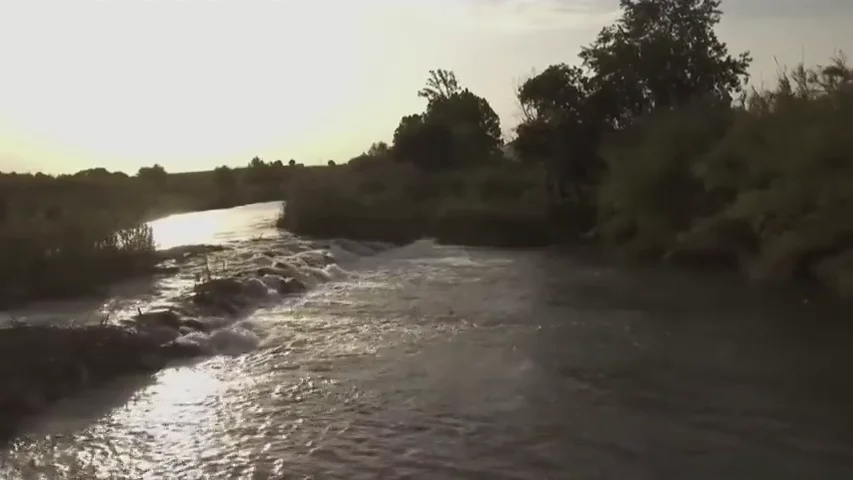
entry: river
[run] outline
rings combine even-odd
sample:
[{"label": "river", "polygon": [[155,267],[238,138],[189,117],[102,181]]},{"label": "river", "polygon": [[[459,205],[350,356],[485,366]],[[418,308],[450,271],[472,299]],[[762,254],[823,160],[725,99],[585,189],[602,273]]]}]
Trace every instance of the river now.
[{"label": "river", "polygon": [[[134,378],[61,402],[28,428],[28,433],[5,453],[0,473],[3,478],[134,479],[634,479],[853,479],[853,355],[849,308],[802,290],[779,287],[758,289],[731,275],[691,273],[663,268],[628,269],[551,250],[524,251],[440,246],[426,239],[404,247],[343,241],[311,242],[276,232],[271,226],[278,204],[260,204],[225,210],[180,215],[154,223],[156,239],[165,247],[193,243],[219,243],[229,247],[220,258],[224,269],[259,261],[262,249],[284,256],[322,249],[337,259],[307,293],[263,300],[251,315],[230,326],[234,347],[197,363],[169,368],[150,378]],[[106,311],[119,316],[141,305],[168,304],[192,287],[181,274],[151,282],[116,286],[112,298],[38,305],[17,314],[32,322],[83,321]]]}]

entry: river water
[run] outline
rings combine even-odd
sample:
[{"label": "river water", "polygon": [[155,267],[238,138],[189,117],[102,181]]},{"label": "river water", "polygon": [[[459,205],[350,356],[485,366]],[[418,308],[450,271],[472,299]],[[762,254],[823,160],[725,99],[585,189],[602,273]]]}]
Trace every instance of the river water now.
[{"label": "river water", "polygon": [[[155,235],[164,247],[192,243],[219,243],[230,247],[221,257],[222,265],[260,262],[261,249],[287,255],[322,249],[337,259],[306,294],[265,299],[254,312],[230,326],[233,348],[194,364],[171,367],[154,376],[129,379],[60,403],[28,428],[26,435],[4,454],[1,478],[150,479],[717,479],[853,479],[853,392],[849,382],[853,356],[849,308],[796,289],[759,289],[728,275],[701,275],[662,269],[625,269],[555,251],[518,251],[440,246],[425,240],[404,247],[343,241],[311,242],[275,232],[271,226],[278,204],[261,204],[226,210],[182,215],[155,222]],[[115,286],[112,299],[38,305],[17,315],[32,322],[83,321],[108,311],[119,316],[141,305],[168,304],[192,287],[179,275],[150,283]]]}]

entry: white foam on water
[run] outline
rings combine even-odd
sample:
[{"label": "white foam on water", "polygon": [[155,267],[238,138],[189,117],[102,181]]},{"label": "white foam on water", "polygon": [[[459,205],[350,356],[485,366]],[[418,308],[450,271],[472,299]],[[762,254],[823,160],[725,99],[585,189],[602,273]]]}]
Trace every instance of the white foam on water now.
[{"label": "white foam on water", "polygon": [[[289,279],[295,279],[310,291],[328,282],[344,281],[352,275],[350,271],[340,266],[338,262],[341,257],[347,258],[345,263],[353,263],[362,258],[389,249],[392,245],[374,242],[365,243],[348,240],[336,240],[325,242],[307,242],[291,236],[276,240],[257,240],[248,245],[238,244],[231,249],[212,253],[195,267],[209,270],[211,265],[221,265],[218,278],[233,280],[240,288],[239,300],[248,304],[245,315],[230,318],[226,316],[192,318],[206,328],[208,334],[183,325],[176,342],[195,346],[207,354],[238,355],[266,345],[265,337],[273,333],[280,335],[276,328],[267,322],[260,324],[252,320],[258,310],[280,308],[293,294],[281,294],[288,284]],[[174,329],[166,327],[160,327],[151,332],[166,341],[170,341],[175,335]],[[184,293],[176,298],[185,300],[192,295],[192,287],[185,284]]]}]

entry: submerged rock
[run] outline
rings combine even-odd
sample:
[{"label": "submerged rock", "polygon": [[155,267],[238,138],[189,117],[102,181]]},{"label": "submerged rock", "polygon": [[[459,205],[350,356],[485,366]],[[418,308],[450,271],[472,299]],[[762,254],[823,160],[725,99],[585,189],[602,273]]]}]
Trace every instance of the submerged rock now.
[{"label": "submerged rock", "polygon": [[237,278],[216,278],[200,284],[195,287],[196,295],[203,294],[221,298],[233,296],[241,294],[243,291],[243,285]]},{"label": "submerged rock", "polygon": [[183,319],[181,329],[188,329],[193,331],[197,331],[206,333],[210,331],[210,326],[196,319],[189,318],[191,319]]},{"label": "submerged rock", "polygon": [[142,313],[134,317],[135,322],[140,325],[151,326],[158,325],[172,328],[176,330],[181,326],[182,322],[181,316],[176,312],[172,310],[161,310],[163,311],[158,311]]},{"label": "submerged rock", "polygon": [[172,341],[180,335],[180,329],[162,325],[146,325],[138,327],[138,334],[158,345],[162,345]]},{"label": "submerged rock", "polygon": [[281,293],[296,293],[304,291],[308,288],[306,284],[302,281],[296,278],[291,277],[285,279],[284,290],[286,290]]},{"label": "submerged rock", "polygon": [[268,289],[266,285],[258,278],[251,278],[246,280],[244,284],[245,293],[249,296],[255,298],[262,298],[268,295]]}]

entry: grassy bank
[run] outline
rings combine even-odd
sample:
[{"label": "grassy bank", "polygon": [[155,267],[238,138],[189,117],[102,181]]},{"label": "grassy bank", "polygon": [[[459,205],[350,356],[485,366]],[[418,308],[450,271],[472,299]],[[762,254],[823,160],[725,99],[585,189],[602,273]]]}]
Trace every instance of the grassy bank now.
[{"label": "grassy bank", "polygon": [[141,192],[127,179],[108,182],[78,177],[56,179],[48,176],[2,175],[0,179],[0,279],[0,307],[10,307],[36,299],[58,298],[91,293],[112,282],[151,270],[156,262],[152,232],[143,222],[148,210]]},{"label": "grassy bank", "polygon": [[732,107],[697,103],[691,106],[655,114],[619,136],[601,150],[609,171],[598,192],[599,230],[603,241],[632,257],[668,258],[677,261],[736,265],[752,277],[763,280],[816,279],[846,296],[853,296],[853,138],[848,134],[853,114],[853,72],[838,61],[829,67],[809,69],[800,67],[781,77],[778,88],[750,93],[743,105]]},{"label": "grassy bank", "polygon": [[170,173],[159,167],[145,167],[133,176],[97,168],[82,171],[72,175],[60,175],[0,173],[0,308],[10,308],[35,300],[63,298],[94,293],[116,281],[151,272],[158,260],[151,229],[146,225],[146,221],[173,213],[228,207],[283,198],[288,184],[294,177],[314,169],[296,164],[268,163],[256,159],[247,167],[234,169],[223,167],[204,172]]},{"label": "grassy bank", "polygon": [[537,246],[549,242],[543,183],[544,173],[540,167],[513,164],[465,169],[448,172],[426,172],[410,165],[397,163],[387,159],[380,159],[368,168],[352,165],[316,170],[293,184],[278,222],[279,226],[303,235],[385,241],[402,243],[423,237],[433,237],[443,242],[474,245],[515,246]]},{"label": "grassy bank", "polygon": [[124,375],[153,373],[164,367],[169,361],[200,356],[199,350],[188,345],[174,343],[162,344],[152,337],[132,330],[113,326],[94,326],[74,328],[17,326],[9,328],[0,328],[0,349],[6,357],[0,365],[0,445],[4,445],[15,437],[21,425],[31,416],[42,412],[52,403],[86,389],[92,388]]},{"label": "grassy bank", "polygon": [[[853,72],[840,64],[828,68],[798,69],[783,75],[776,89],[751,92],[742,103],[697,102],[645,115],[628,128],[605,137],[597,150],[606,165],[605,173],[586,200],[595,208],[597,223],[591,231],[601,244],[623,258],[739,268],[755,279],[778,281],[807,278],[817,280],[846,296],[853,296],[853,138],[848,134],[853,116]],[[407,163],[378,158],[365,167],[364,162],[316,172],[293,183],[279,226],[301,234],[404,242],[427,235],[449,243],[503,246],[532,246],[545,244],[573,218],[548,216],[543,168],[504,160],[488,166],[431,171],[416,168]]]}]

